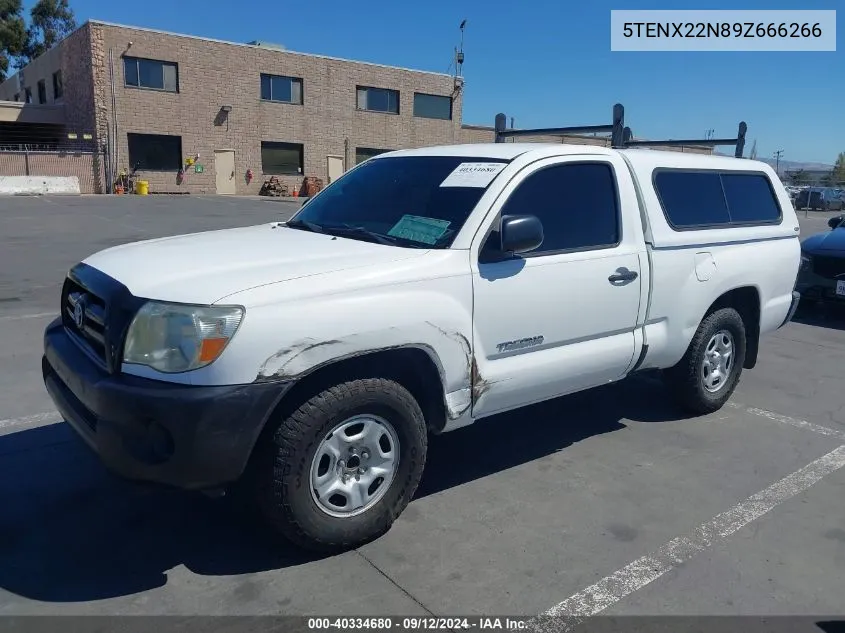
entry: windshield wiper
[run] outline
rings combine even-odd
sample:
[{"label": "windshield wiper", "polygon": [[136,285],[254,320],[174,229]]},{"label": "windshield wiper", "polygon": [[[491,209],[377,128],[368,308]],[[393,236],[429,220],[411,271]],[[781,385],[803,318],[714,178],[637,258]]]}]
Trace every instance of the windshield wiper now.
[{"label": "windshield wiper", "polygon": [[350,237],[360,236],[373,242],[385,245],[396,245],[400,240],[400,238],[385,235],[371,231],[362,227],[345,224],[341,226],[330,226],[322,227],[326,233],[339,236]]},{"label": "windshield wiper", "polygon": [[315,223],[303,220],[289,220],[284,224],[288,227],[298,229],[304,229],[312,232],[319,233],[324,233],[326,232],[323,226]]}]

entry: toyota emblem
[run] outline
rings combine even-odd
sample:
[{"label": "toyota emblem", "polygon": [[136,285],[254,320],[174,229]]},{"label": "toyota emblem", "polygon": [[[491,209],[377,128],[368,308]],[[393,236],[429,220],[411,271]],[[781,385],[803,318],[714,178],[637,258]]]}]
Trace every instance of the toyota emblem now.
[{"label": "toyota emblem", "polygon": [[84,297],[80,297],[77,301],[74,307],[73,316],[74,322],[78,328],[82,328],[84,321],[85,310],[84,301]]}]

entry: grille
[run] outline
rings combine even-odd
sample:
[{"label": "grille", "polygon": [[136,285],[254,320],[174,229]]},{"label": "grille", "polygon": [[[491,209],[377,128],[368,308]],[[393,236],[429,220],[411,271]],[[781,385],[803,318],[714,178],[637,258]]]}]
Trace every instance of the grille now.
[{"label": "grille", "polygon": [[813,256],[813,269],[816,275],[830,279],[833,279],[840,275],[845,274],[845,257],[819,256]]},{"label": "grille", "polygon": [[71,279],[67,279],[63,293],[62,305],[64,306],[63,315],[63,321],[66,328],[80,347],[105,367],[107,363],[106,354],[106,306],[104,300]]}]

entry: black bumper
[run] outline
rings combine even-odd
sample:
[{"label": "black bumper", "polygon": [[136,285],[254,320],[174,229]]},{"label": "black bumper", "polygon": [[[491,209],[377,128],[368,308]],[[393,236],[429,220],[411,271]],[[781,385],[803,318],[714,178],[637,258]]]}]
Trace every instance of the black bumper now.
[{"label": "black bumper", "polygon": [[799,306],[802,297],[799,291],[793,291],[791,303],[789,311],[786,317],[782,323],[778,328],[781,328],[788,324],[793,318]]},{"label": "black bumper", "polygon": [[128,479],[158,483],[185,489],[204,489],[221,487],[237,480],[244,470],[254,445],[267,419],[280,399],[291,386],[290,382],[260,383],[229,386],[191,386],[157,381],[117,373],[109,374],[91,360],[68,335],[58,318],[45,330],[42,369],[46,387],[60,413],[98,455],[109,470]]}]

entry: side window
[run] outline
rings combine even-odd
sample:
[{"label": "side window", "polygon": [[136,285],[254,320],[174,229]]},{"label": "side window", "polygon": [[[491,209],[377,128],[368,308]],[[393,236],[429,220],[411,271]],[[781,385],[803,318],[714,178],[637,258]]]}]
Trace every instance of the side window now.
[{"label": "side window", "polygon": [[721,177],[731,220],[736,223],[775,222],[781,219],[781,210],[778,204],[768,178],[764,174],[728,173],[723,173]]},{"label": "side window", "polygon": [[661,171],[655,175],[655,186],[670,225],[676,228],[686,228],[700,226],[730,224],[730,217],[726,204],[719,173],[713,172]]},{"label": "side window", "polygon": [[[617,189],[612,167],[605,163],[568,163],[543,168],[525,179],[510,196],[501,211],[501,215],[534,215],[541,221],[544,231],[544,240],[540,247],[529,254],[535,255],[566,250],[600,248],[618,245],[620,238]],[[493,234],[492,239],[497,240],[499,235]]]},{"label": "side window", "polygon": [[726,226],[778,222],[783,215],[766,174],[723,171],[696,171],[666,170],[656,172],[654,183],[668,222],[675,230],[714,226]]}]

